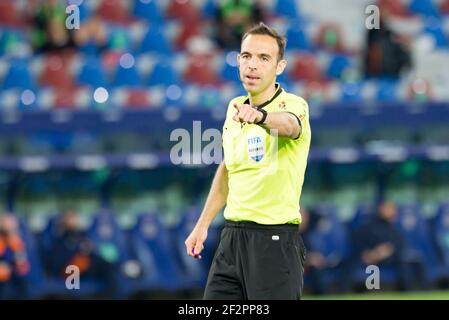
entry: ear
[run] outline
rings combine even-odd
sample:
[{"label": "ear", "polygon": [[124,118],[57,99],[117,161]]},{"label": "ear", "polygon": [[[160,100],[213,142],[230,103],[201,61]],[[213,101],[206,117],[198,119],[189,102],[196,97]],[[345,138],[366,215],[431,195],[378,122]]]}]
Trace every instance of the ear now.
[{"label": "ear", "polygon": [[276,71],[276,75],[278,76],[283,73],[284,70],[287,64],[287,61],[284,59],[280,60],[277,64]]},{"label": "ear", "polygon": [[240,73],[240,54],[238,54],[237,57],[237,70],[238,78],[241,82],[242,80]]}]

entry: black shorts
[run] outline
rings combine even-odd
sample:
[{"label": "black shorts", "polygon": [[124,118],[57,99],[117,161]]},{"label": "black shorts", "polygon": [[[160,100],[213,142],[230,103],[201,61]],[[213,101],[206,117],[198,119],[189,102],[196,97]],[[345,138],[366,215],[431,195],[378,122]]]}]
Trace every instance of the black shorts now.
[{"label": "black shorts", "polygon": [[251,222],[234,222],[226,221],[225,226],[221,234],[221,239],[213,260],[204,294],[204,299],[243,300],[273,300],[277,299],[290,300],[297,300],[301,298],[303,286],[303,275],[306,250],[299,232],[298,225],[262,225]]}]

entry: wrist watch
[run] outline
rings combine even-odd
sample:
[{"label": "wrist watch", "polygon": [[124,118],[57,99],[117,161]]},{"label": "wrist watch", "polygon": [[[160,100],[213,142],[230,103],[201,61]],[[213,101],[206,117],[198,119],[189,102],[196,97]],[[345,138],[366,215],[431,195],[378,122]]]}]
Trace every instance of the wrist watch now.
[{"label": "wrist watch", "polygon": [[259,110],[262,114],[262,119],[258,122],[254,124],[260,125],[265,123],[267,116],[267,111],[265,111],[265,110],[261,108],[262,109],[258,109],[258,112]]}]

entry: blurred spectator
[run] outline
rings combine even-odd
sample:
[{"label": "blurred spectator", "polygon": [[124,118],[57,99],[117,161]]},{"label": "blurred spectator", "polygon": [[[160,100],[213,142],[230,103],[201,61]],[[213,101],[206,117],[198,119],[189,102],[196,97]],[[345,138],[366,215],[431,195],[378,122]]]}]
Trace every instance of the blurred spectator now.
[{"label": "blurred spectator", "polygon": [[71,30],[66,27],[66,21],[67,17],[64,6],[57,0],[40,0],[33,17],[34,27],[32,34],[33,36],[33,46],[38,51],[51,51],[77,47],[85,45],[92,41],[94,42],[96,46],[101,47],[105,45],[107,40],[105,27],[102,21],[96,17],[92,17],[82,22],[79,29],[75,29]]},{"label": "blurred spectator", "polygon": [[332,252],[331,254],[324,252],[326,244],[324,244],[327,240],[323,238],[323,234],[318,231],[319,226],[326,218],[317,213],[315,210],[308,210],[301,207],[301,217],[300,232],[307,250],[307,256],[305,266],[306,287],[310,290],[312,294],[329,294],[333,288],[341,292],[349,290],[348,267],[349,265],[347,259],[338,252]]},{"label": "blurred spectator", "polygon": [[35,27],[33,31],[33,38],[34,46],[36,49],[44,51],[74,47],[75,45],[74,37],[72,32],[66,28],[65,23],[66,18],[65,9],[57,0],[41,0],[36,10],[34,21]]},{"label": "blurred spectator", "polygon": [[313,247],[312,233],[316,226],[317,222],[319,219],[318,215],[313,212],[302,208],[301,211],[301,217],[300,232],[307,250],[307,256],[305,266],[305,276],[309,279],[310,283],[310,287],[313,294],[322,294],[328,291],[321,276],[321,270],[325,268],[327,263],[326,259],[322,253],[316,250]]},{"label": "blurred spectator", "polygon": [[346,49],[344,48],[342,31],[340,26],[334,23],[323,23],[320,28],[316,40],[316,44],[319,48],[335,53],[346,53]]},{"label": "blurred spectator", "polygon": [[364,265],[377,265],[381,270],[384,268],[389,268],[396,271],[398,277],[397,282],[399,289],[406,290],[410,289],[414,283],[411,277],[412,269],[406,258],[405,245],[405,240],[400,230],[395,224],[398,213],[396,205],[391,202],[384,201],[379,204],[377,208],[377,213],[354,233],[354,246],[357,257]]},{"label": "blurred spectator", "polygon": [[47,268],[50,273],[54,275],[64,275],[65,273],[66,266],[72,264],[78,266],[80,273],[86,272],[90,266],[91,262],[90,256],[93,250],[93,245],[89,240],[84,232],[80,228],[78,214],[72,211],[68,211],[61,216],[58,222],[55,234],[48,249],[47,260]]},{"label": "blurred spectator", "polygon": [[240,48],[241,38],[244,32],[251,26],[263,20],[263,15],[261,7],[253,1],[249,0],[224,0],[219,2],[216,14],[217,34],[217,41],[220,47],[227,49],[232,49],[237,50]]},{"label": "blurred spectator", "polygon": [[411,66],[411,60],[408,48],[408,39],[403,36],[394,33],[388,26],[388,21],[390,14],[387,9],[380,7],[380,29],[368,29],[365,55],[364,59],[365,77],[391,77],[395,78],[399,77],[400,73]]},{"label": "blurred spectator", "polygon": [[15,216],[7,213],[7,214],[0,215],[0,299],[9,298],[21,298],[26,297],[27,290],[25,277],[30,272],[30,264],[27,256],[25,244],[20,234],[18,222]]},{"label": "blurred spectator", "polygon": [[46,264],[47,270],[51,275],[64,278],[66,275],[65,270],[68,265],[74,265],[78,267],[81,275],[81,279],[93,279],[98,280],[104,284],[105,290],[109,294],[114,295],[117,289],[116,278],[118,271],[118,266],[117,262],[114,258],[116,255],[114,250],[111,246],[96,248],[94,243],[88,237],[86,233],[81,228],[79,216],[75,211],[68,211],[62,215],[57,227],[56,234],[52,240],[49,248],[45,255],[47,259]]},{"label": "blurred spectator", "polygon": [[100,52],[108,46],[108,37],[106,27],[106,25],[100,17],[96,16],[93,16],[81,22],[79,29],[74,29],[74,37],[76,44],[80,47],[84,47],[90,45],[94,45]]},{"label": "blurred spectator", "polygon": [[363,263],[367,265],[383,263],[393,263],[401,260],[401,253],[404,248],[404,240],[399,230],[394,224],[397,217],[397,209],[394,203],[388,202],[384,202],[379,205],[377,214],[372,220],[368,222],[363,233],[361,231],[358,236],[361,237],[360,241],[355,241],[360,247],[361,259]]}]

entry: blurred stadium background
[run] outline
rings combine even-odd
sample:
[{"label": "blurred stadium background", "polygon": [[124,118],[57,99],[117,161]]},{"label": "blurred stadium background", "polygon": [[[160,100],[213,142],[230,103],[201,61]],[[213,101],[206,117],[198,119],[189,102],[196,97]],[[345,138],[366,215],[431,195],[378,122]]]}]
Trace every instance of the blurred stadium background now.
[{"label": "blurred stadium background", "polygon": [[[169,159],[171,130],[182,127],[191,132],[193,120],[200,120],[202,129],[221,128],[228,100],[244,93],[237,77],[238,36],[246,25],[261,19],[287,36],[287,70],[278,80],[286,90],[304,97],[309,102],[313,138],[301,203],[315,219],[308,232],[308,249],[327,262],[318,266],[306,266],[305,298],[327,293],[338,299],[340,293],[362,292],[367,274],[357,255],[353,236],[373,215],[379,198],[396,203],[398,216],[393,224],[405,241],[401,254],[419,268],[419,277],[397,295],[384,295],[379,298],[416,297],[448,298],[449,247],[449,0],[263,0],[259,1],[169,0],[76,0],[70,1],[0,0],[0,189],[3,233],[0,244],[0,298],[71,298],[200,297],[222,222],[218,217],[210,231],[203,259],[199,262],[186,257],[183,242],[202,208],[216,165],[173,165]],[[367,34],[365,8],[372,3],[380,6],[390,34]],[[82,272],[80,290],[67,290],[64,284],[64,265],[77,264]],[[402,271],[395,265],[381,271],[381,289],[395,291]],[[82,29],[69,32],[64,26],[67,4],[79,6]],[[357,267],[348,270],[348,261],[355,261]],[[413,295],[404,290],[421,290]]]}]

